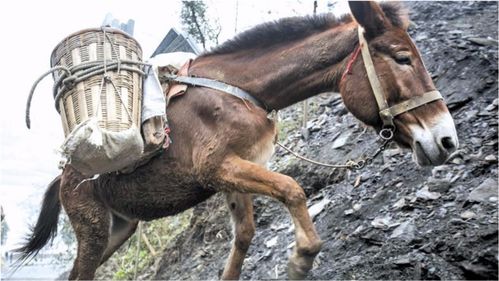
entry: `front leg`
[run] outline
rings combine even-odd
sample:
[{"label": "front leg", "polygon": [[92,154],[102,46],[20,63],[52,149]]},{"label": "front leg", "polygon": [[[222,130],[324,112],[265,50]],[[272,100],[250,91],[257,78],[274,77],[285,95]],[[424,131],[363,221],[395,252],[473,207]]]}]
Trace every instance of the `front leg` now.
[{"label": "front leg", "polygon": [[288,277],[291,279],[303,279],[312,267],[315,257],[321,249],[322,243],[316,231],[307,209],[306,202],[306,197],[304,191],[292,178],[278,173],[272,172],[258,165],[235,156],[231,156],[224,160],[217,175],[219,182],[219,186],[226,191],[235,191],[245,193],[253,193],[265,195],[275,198],[284,203],[291,215],[295,228],[295,234],[296,244],[293,254],[290,258],[288,266]]}]

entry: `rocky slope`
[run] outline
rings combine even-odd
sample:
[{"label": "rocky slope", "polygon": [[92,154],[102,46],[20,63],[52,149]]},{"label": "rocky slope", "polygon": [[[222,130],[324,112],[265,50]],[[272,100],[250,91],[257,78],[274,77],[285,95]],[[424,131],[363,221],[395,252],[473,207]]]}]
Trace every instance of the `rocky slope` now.
[{"label": "rocky slope", "polygon": [[[322,280],[331,279],[498,279],[498,219],[497,215],[498,89],[497,2],[407,2],[414,24],[410,31],[438,88],[446,98],[457,127],[461,147],[448,164],[434,168],[420,168],[413,163],[410,154],[395,147],[388,149],[372,165],[361,171],[348,172],[321,167],[299,161],[279,149],[271,164],[272,169],[291,176],[298,180],[308,194],[310,210],[319,233],[325,243],[309,278]],[[215,196],[195,209],[188,230],[179,235],[162,254],[158,262],[140,274],[140,279],[218,279],[229,251],[232,237],[229,218],[222,196]],[[310,120],[308,126],[308,138],[304,139],[296,125],[301,118],[301,105],[282,111],[283,142],[308,157],[331,163],[343,162],[347,159],[357,159],[365,153],[371,153],[379,146],[375,133],[365,128],[346,111],[337,95],[324,94],[310,100]],[[294,236],[288,214],[279,202],[257,196],[254,201],[257,231],[243,268],[242,279],[285,279],[287,258],[290,253]]]}]

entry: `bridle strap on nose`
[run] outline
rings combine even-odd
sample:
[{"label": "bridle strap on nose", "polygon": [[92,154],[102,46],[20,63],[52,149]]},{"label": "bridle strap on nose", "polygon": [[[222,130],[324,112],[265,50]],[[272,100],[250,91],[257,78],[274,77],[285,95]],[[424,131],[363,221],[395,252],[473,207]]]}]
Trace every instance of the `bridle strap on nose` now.
[{"label": "bridle strap on nose", "polygon": [[383,124],[383,128],[390,128],[395,129],[393,118],[398,115],[423,105],[439,99],[443,99],[439,91],[436,90],[427,92],[420,96],[415,96],[410,99],[390,107],[389,107],[385,97],[386,96],[376,73],[372,59],[369,50],[367,42],[364,37],[364,32],[363,28],[359,26],[358,28],[359,44],[360,46],[364,64],[370,84],[379,108],[379,114]]},{"label": "bridle strap on nose", "polygon": [[381,110],[379,113],[382,119],[386,116],[386,118],[392,118],[398,115],[423,105],[439,99],[443,99],[439,91],[435,90],[436,91],[431,91],[426,93],[421,96],[417,96],[388,108]]}]

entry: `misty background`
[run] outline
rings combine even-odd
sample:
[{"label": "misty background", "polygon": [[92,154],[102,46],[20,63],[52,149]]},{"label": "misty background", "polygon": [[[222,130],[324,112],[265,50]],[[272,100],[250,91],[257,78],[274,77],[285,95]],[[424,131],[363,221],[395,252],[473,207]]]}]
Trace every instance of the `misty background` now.
[{"label": "misty background", "polygon": [[[31,107],[31,131],[25,127],[25,113],[26,101],[33,82],[42,74],[50,68],[50,56],[52,51],[61,40],[70,34],[86,28],[99,27],[109,13],[124,24],[130,19],[134,20],[134,37],[141,45],[145,61],[152,54],[171,27],[184,32],[180,21],[181,1],[129,1],[94,0],[80,1],[37,1],[19,0],[17,1],[3,1],[0,5],[0,23],[3,35],[0,51],[2,62],[0,73],[2,88],[2,99],[0,106],[0,204],[4,210],[7,228],[2,228],[7,239],[0,249],[1,254],[18,247],[29,230],[28,225],[34,224],[37,218],[41,201],[47,185],[60,173],[58,166],[60,158],[57,151],[64,139],[60,118],[55,109],[52,94],[53,79],[47,76],[38,86],[34,94]],[[206,0],[208,17],[219,21],[221,29],[218,39],[220,43],[257,24],[284,17],[313,14],[313,0],[250,1]],[[335,1],[318,1],[317,13],[329,12]],[[348,12],[346,2],[335,3],[334,12],[339,13]],[[55,251],[63,251],[60,241],[56,240]],[[207,50],[215,44],[210,41]]]}]

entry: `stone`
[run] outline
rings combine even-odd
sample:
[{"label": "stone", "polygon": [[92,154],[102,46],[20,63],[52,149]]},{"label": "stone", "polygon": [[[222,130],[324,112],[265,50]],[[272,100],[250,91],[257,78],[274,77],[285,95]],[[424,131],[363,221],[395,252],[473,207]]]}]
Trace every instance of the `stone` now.
[{"label": "stone", "polygon": [[391,217],[387,216],[385,217],[376,217],[371,223],[371,225],[375,228],[386,230],[393,227],[397,226],[401,223],[394,222],[396,223],[392,223],[391,221]]},{"label": "stone", "polygon": [[289,227],[289,225],[287,224],[283,224],[284,223],[280,224],[272,224],[270,227],[272,231],[280,231],[285,229]]},{"label": "stone", "polygon": [[455,93],[451,95],[447,98],[447,102],[448,108],[452,110],[456,108],[459,108],[465,105],[470,102],[473,98],[465,94],[463,94],[467,91],[463,91],[463,93]]},{"label": "stone", "polygon": [[476,115],[480,117],[486,117],[491,116],[495,113],[488,111],[481,111]]},{"label": "stone", "polygon": [[272,248],[273,247],[277,244],[278,238],[277,236],[276,236],[265,242],[265,246],[268,248]]},{"label": "stone", "polygon": [[321,130],[322,129],[321,125],[315,122],[312,124],[307,126],[308,131],[311,132],[316,132]]},{"label": "stone", "polygon": [[465,211],[461,213],[460,216],[463,219],[470,219],[475,217],[477,215],[474,212],[470,211]]},{"label": "stone", "polygon": [[452,163],[458,165],[460,165],[464,163],[464,160],[463,159],[459,157],[456,157],[452,159],[451,162]]},{"label": "stone", "polygon": [[495,155],[492,154],[487,156],[483,159],[486,161],[491,163],[495,163],[497,162],[497,158],[496,155]]},{"label": "stone", "polygon": [[446,214],[447,216],[448,210],[446,208],[442,207],[438,208],[435,212],[435,216],[438,218],[445,218]]},{"label": "stone", "polygon": [[385,149],[382,153],[382,155],[384,163],[389,163],[394,160],[394,156],[395,157],[402,154],[403,152],[402,150],[398,148],[393,148],[395,149]]},{"label": "stone", "polygon": [[[431,178],[428,179],[435,178],[433,179],[441,178],[445,178],[451,169],[449,165],[441,165],[433,168],[431,172]],[[456,155],[459,156],[461,156],[461,152],[460,151],[456,151]]]},{"label": "stone", "polygon": [[349,215],[353,214],[355,211],[352,209],[348,209],[344,211],[344,215],[348,216]]},{"label": "stone", "polygon": [[481,146],[483,141],[482,138],[475,137],[471,137],[470,140],[471,143],[476,146]]},{"label": "stone", "polygon": [[395,208],[397,210],[402,209],[405,205],[406,207],[406,202],[405,198],[402,198],[400,199],[396,202],[393,204],[393,208]]},{"label": "stone", "polygon": [[432,192],[428,190],[428,186],[424,186],[422,189],[416,192],[416,197],[425,200],[435,200],[441,197],[441,194],[437,192]]},{"label": "stone", "polygon": [[464,29],[469,29],[473,27],[473,25],[469,24],[460,23],[453,25],[457,28]]},{"label": "stone", "polygon": [[467,200],[471,202],[490,202],[490,198],[493,197],[498,197],[498,185],[497,180],[489,178],[484,181],[477,187],[473,190],[472,190],[468,196]]},{"label": "stone", "polygon": [[363,204],[357,203],[355,204],[354,204],[352,208],[353,208],[354,211],[359,211],[361,209],[362,205]]},{"label": "stone", "polygon": [[461,30],[451,30],[447,32],[450,34],[461,34],[464,32]]},{"label": "stone", "polygon": [[465,113],[465,118],[464,118],[465,120],[463,121],[470,121],[474,119],[476,119],[477,115],[479,111],[474,109],[472,110],[470,110]]},{"label": "stone", "polygon": [[332,144],[332,148],[335,149],[339,148],[345,145],[351,134],[351,131],[349,130],[347,131],[345,131],[338,136],[333,142]]},{"label": "stone", "polygon": [[490,111],[494,111],[497,107],[497,105],[493,104],[488,105],[485,109],[485,110]]},{"label": "stone", "polygon": [[485,46],[496,46],[498,45],[498,41],[493,39],[489,37],[487,38],[471,37],[466,39],[470,40],[469,41],[478,45]]},{"label": "stone", "polygon": [[445,179],[435,179],[431,178],[427,183],[428,189],[431,192],[438,192],[443,193],[447,192],[450,188],[451,184],[449,180]]},{"label": "stone", "polygon": [[360,174],[355,180],[353,186],[355,188],[359,186],[362,180],[362,178]]},{"label": "stone", "polygon": [[316,217],[319,213],[321,213],[324,209],[331,201],[332,200],[324,199],[311,206],[308,210],[310,215],[312,219]]},{"label": "stone", "polygon": [[411,259],[407,256],[398,256],[400,257],[396,257],[392,262],[393,264],[400,265],[410,265],[412,263]]},{"label": "stone", "polygon": [[302,127],[300,130],[302,137],[306,140],[308,140],[310,134],[310,130],[307,128]]},{"label": "stone", "polygon": [[415,238],[415,234],[416,228],[413,222],[411,221],[405,221],[395,228],[390,236],[390,238],[396,238],[401,239],[405,241],[410,241],[414,239]]}]

